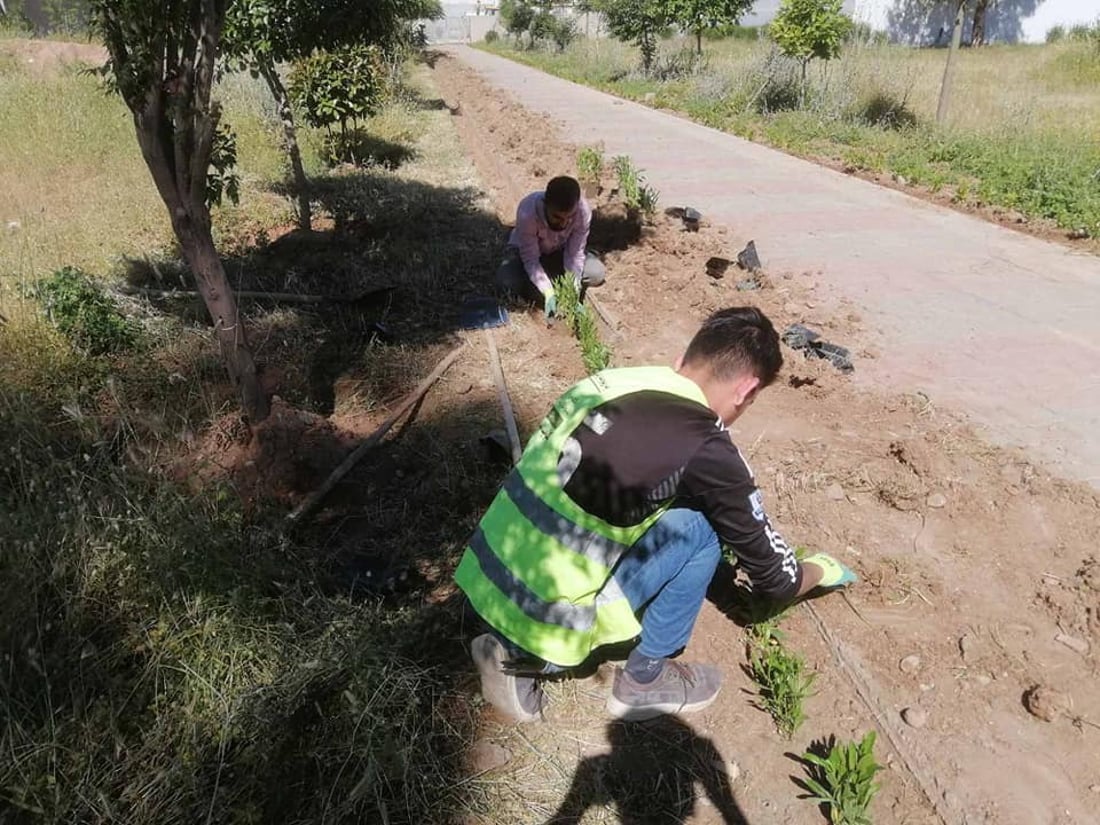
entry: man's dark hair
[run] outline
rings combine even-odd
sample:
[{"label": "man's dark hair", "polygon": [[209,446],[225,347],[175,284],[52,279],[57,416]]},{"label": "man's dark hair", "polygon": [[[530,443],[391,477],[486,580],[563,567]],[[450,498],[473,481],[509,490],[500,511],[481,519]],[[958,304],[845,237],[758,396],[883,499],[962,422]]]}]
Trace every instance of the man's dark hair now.
[{"label": "man's dark hair", "polygon": [[547,185],[545,193],[545,204],[553,209],[564,212],[572,210],[580,200],[581,194],[580,184],[576,179],[566,176],[552,178]]},{"label": "man's dark hair", "polygon": [[732,378],[745,371],[750,371],[760,379],[761,387],[766,387],[774,381],[783,363],[779,337],[771,321],[757,307],[732,307],[717,311],[708,318],[690,342],[684,357],[684,364],[705,364],[716,377],[723,379]]}]

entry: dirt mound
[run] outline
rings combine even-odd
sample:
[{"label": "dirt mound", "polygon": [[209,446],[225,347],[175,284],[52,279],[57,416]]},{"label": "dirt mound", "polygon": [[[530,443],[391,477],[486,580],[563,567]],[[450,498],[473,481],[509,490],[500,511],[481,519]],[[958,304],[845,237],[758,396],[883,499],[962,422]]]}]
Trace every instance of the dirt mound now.
[{"label": "dirt mound", "polygon": [[293,407],[276,396],[268,419],[250,430],[242,420],[239,413],[230,413],[220,418],[204,433],[191,452],[179,460],[173,470],[175,476],[199,487],[228,481],[247,503],[266,501],[291,506],[303,495],[315,489],[344,457],[357,440],[355,434],[340,429],[328,419]]}]

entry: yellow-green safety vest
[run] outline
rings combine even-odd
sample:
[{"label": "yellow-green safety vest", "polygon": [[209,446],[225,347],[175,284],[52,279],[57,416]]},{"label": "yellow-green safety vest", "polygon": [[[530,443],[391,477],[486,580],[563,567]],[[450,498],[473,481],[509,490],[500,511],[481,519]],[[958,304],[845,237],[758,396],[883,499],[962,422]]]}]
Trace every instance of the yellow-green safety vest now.
[{"label": "yellow-green safety vest", "polygon": [[597,646],[627,641],[641,632],[632,608],[611,575],[616,563],[671,505],[671,498],[640,522],[626,526],[614,526],[582,509],[563,490],[581,458],[579,443],[571,436],[595,408],[620,397],[642,391],[664,392],[706,405],[706,399],[698,385],[667,367],[634,367],[606,370],[584,379],[561,396],[529,441],[518,465],[512,470],[471,538],[454,575],[476,611],[487,623],[523,649],[547,661],[562,666],[580,665]]}]

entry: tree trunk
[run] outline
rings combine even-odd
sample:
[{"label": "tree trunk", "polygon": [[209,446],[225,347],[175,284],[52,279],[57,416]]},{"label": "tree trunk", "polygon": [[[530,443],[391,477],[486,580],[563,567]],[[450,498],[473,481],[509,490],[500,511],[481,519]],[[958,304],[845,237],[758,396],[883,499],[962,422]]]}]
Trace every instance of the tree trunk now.
[{"label": "tree trunk", "polygon": [[702,28],[696,30],[696,35],[697,55],[702,56]]},{"label": "tree trunk", "polygon": [[172,223],[184,256],[194,275],[198,289],[213,321],[221,352],[231,380],[241,399],[242,408],[252,425],[265,420],[270,412],[269,402],[260,385],[257,368],[250,351],[234,294],[228,282],[223,265],[214,245],[209,226],[194,220],[184,209],[174,211]]},{"label": "tree trunk", "polygon": [[985,30],[986,16],[988,9],[990,0],[976,0],[973,18],[972,28],[971,45],[974,47],[980,47],[985,45]]},{"label": "tree trunk", "polygon": [[956,0],[957,6],[951,43],[949,49],[938,104],[936,118],[937,124],[941,125],[945,122],[949,106],[956,58],[961,42],[962,31],[965,15],[965,0]]},{"label": "tree trunk", "polygon": [[273,96],[284,132],[284,139],[289,157],[298,201],[298,224],[300,229],[311,230],[311,206],[309,181],[306,176],[296,133],[296,127],[288,94],[274,65],[268,61],[262,61],[258,68]]}]

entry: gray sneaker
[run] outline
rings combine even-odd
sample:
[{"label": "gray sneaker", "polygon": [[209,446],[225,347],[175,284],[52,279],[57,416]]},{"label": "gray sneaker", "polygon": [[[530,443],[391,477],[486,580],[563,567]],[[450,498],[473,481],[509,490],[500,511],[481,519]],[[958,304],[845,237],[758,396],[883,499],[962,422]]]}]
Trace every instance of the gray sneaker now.
[{"label": "gray sneaker", "polygon": [[642,721],[666,714],[692,713],[708,707],[720,694],[722,675],[716,666],[705,664],[683,664],[669,659],[660,675],[651,682],[643,684],[637,682],[621,668],[617,669],[607,706],[611,716],[628,721]]},{"label": "gray sneaker", "polygon": [[539,720],[546,702],[545,695],[541,686],[535,678],[514,676],[503,668],[508,655],[502,643],[494,635],[486,633],[476,637],[471,644],[471,655],[479,670],[483,698],[501,712],[516,721],[526,722]]}]

